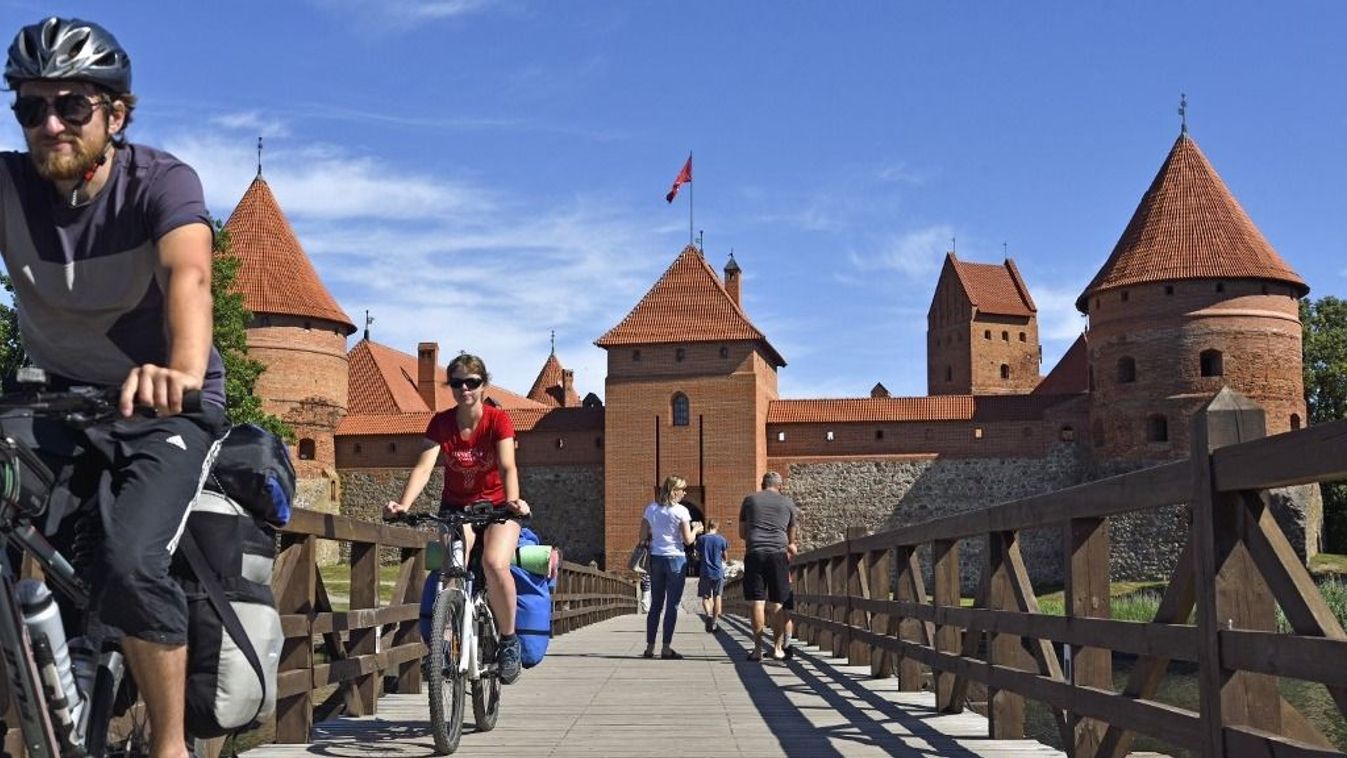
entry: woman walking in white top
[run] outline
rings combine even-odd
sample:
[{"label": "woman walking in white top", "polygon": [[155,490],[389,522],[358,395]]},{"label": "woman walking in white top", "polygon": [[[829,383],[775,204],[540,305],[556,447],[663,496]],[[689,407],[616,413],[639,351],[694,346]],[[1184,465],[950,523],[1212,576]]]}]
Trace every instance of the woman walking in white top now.
[{"label": "woman walking in white top", "polygon": [[678,610],[685,584],[686,547],[693,544],[701,525],[694,529],[689,511],[679,501],[687,489],[686,479],[671,474],[662,484],[658,501],[647,505],[641,525],[640,542],[649,545],[649,573],[651,581],[650,608],[647,615],[647,646],[642,657],[653,658],[656,635],[660,625],[661,612],[664,616],[661,659],[683,659],[671,646]]}]

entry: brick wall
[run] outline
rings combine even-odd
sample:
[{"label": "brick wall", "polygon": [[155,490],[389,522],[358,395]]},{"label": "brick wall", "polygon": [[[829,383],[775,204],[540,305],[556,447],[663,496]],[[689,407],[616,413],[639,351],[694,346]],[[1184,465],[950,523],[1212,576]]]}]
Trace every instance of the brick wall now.
[{"label": "brick wall", "polygon": [[[772,424],[767,427],[767,450],[770,457],[793,456],[862,456],[896,454],[929,454],[947,457],[993,457],[1032,458],[1044,456],[1048,448],[1061,441],[1063,421],[1059,420],[1028,420],[1024,421],[987,423],[970,421],[932,422],[804,423]],[[1078,428],[1084,428],[1083,417]]]},{"label": "brick wall", "polygon": [[298,440],[312,440],[313,455],[300,456],[299,444],[291,446],[290,451],[300,477],[319,477],[323,469],[335,467],[334,431],[348,404],[346,337],[343,326],[330,321],[278,315],[256,314],[247,331],[250,357],[263,363],[266,369],[259,378],[254,392],[263,399],[262,410],[280,417],[294,428]]},{"label": "brick wall", "polygon": [[[1105,292],[1091,298],[1089,350],[1093,383],[1090,430],[1095,454],[1102,459],[1160,459],[1186,457],[1192,416],[1223,386],[1229,386],[1265,408],[1269,435],[1287,431],[1307,418],[1303,395],[1301,329],[1295,296],[1288,285],[1250,280],[1193,280],[1143,285]],[[1219,376],[1202,376],[1203,352],[1220,355]],[[1159,434],[1158,419],[1163,418],[1164,434]]]},{"label": "brick wall", "polygon": [[[1041,359],[1036,316],[1027,318],[979,314],[972,323],[969,335],[972,394],[1022,394],[1030,391],[1038,384]],[[1001,376],[1003,365],[1009,373],[1008,377]]]},{"label": "brick wall", "polygon": [[[688,500],[708,517],[731,521],[744,494],[754,489],[766,465],[766,442],[763,436],[768,405],[777,395],[776,372],[753,343],[740,342],[610,348],[606,392],[605,435],[605,565],[620,566],[637,537],[641,515],[662,478],[676,472],[695,487]],[[673,399],[679,392],[688,399],[689,424],[681,427],[672,423]],[[737,525],[726,530],[728,538],[737,538]],[[633,350],[640,350],[640,360],[633,360]]]}]

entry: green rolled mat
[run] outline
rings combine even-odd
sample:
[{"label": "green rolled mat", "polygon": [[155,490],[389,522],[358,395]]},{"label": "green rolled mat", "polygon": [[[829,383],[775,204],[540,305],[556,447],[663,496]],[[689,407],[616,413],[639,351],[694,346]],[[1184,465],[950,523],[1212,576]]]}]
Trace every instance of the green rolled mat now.
[{"label": "green rolled mat", "polygon": [[517,548],[512,557],[512,564],[520,566],[528,572],[542,576],[550,576],[551,568],[551,559],[553,548],[549,545],[525,545]]}]

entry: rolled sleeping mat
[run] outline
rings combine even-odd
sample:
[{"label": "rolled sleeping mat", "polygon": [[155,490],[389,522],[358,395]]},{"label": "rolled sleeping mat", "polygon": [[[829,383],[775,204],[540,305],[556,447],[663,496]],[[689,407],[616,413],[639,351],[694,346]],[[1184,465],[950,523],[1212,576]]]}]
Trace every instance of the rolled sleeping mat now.
[{"label": "rolled sleeping mat", "polygon": [[511,561],[513,565],[519,566],[531,573],[541,576],[554,576],[556,560],[553,559],[554,549],[549,545],[522,545],[515,550]]}]

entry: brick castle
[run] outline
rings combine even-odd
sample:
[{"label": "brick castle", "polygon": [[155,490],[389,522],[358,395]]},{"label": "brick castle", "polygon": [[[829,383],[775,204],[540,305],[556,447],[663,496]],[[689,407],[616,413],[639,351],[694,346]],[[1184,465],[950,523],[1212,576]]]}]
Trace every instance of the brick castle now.
[{"label": "brick castle", "polygon": [[[488,395],[515,421],[523,496],[539,506],[534,525],[546,539],[564,546],[570,559],[620,566],[635,540],[641,512],[665,474],[679,473],[691,482],[687,502],[697,517],[716,517],[737,549],[737,506],[768,468],[781,471],[804,514],[806,545],[833,541],[850,525],[883,528],[1040,492],[1186,455],[1192,413],[1227,384],[1264,407],[1270,435],[1300,427],[1306,417],[1298,301],[1309,288],[1264,238],[1186,132],[1176,141],[1117,244],[1075,304],[1088,318],[1088,328],[1046,375],[1042,375],[1037,312],[1031,292],[1012,259],[996,264],[967,262],[947,254],[928,312],[928,396],[893,397],[879,384],[868,398],[780,399],[776,378],[787,363],[742,308],[740,267],[733,256],[718,274],[696,247],[685,248],[624,319],[595,341],[608,354],[604,398],[582,398],[556,353],[547,356],[533,385],[523,396],[493,385]],[[257,386],[266,408],[293,424],[300,439],[293,450],[307,506],[371,517],[400,490],[430,416],[452,404],[437,345],[422,342],[413,356],[365,338],[347,348],[356,327],[326,289],[260,174],[226,223],[243,266],[238,284],[254,317],[249,329],[250,352],[269,367]],[[1186,529],[1181,509],[1169,514],[1115,525],[1114,578],[1153,576],[1171,566]],[[1316,552],[1321,513],[1316,489],[1286,492],[1281,509],[1301,550]],[[1055,535],[1026,544],[1029,556],[1051,557]],[[429,508],[440,487],[433,479],[422,499]],[[1044,560],[1039,577],[1055,576]]]}]

